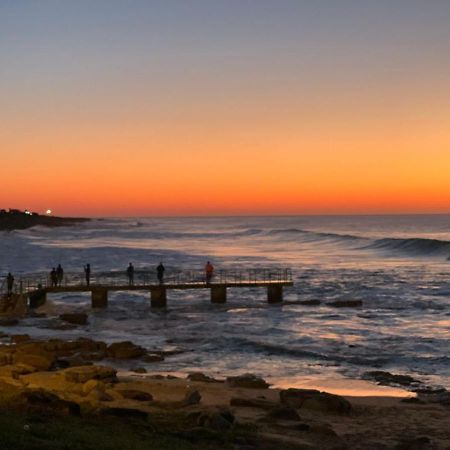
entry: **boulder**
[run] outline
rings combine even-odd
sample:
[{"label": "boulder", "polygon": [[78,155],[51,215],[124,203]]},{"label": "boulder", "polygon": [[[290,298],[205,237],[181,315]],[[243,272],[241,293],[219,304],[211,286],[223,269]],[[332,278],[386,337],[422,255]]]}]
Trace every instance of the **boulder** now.
[{"label": "boulder", "polygon": [[290,389],[280,391],[280,399],[281,403],[296,409],[308,409],[337,414],[348,414],[352,409],[351,404],[344,398],[340,396],[323,392],[317,390],[299,389],[290,388]]},{"label": "boulder", "polygon": [[100,366],[92,365],[90,366],[82,366],[69,368],[64,370],[63,373],[66,380],[70,382],[81,383],[85,383],[90,380],[95,380],[116,381],[116,370],[110,367],[104,366]]},{"label": "boulder", "polygon": [[362,300],[337,300],[339,301],[329,302],[326,305],[340,308],[338,307],[361,307],[363,303]]},{"label": "boulder", "polygon": [[41,352],[36,354],[19,351],[13,355],[13,360],[14,364],[20,364],[32,367],[39,371],[48,371],[54,366],[56,359],[54,355],[50,353],[41,351]]},{"label": "boulder", "polygon": [[185,396],[182,402],[185,406],[195,405],[200,403],[201,399],[201,396],[198,390],[189,390],[185,395]]},{"label": "boulder", "polygon": [[88,317],[87,314],[83,313],[67,313],[59,315],[59,317],[62,321],[67,322],[71,324],[78,325],[85,325],[87,322]]},{"label": "boulder", "polygon": [[34,389],[32,390],[26,390],[22,393],[22,397],[26,400],[27,404],[32,408],[29,409],[41,411],[41,410],[57,412],[57,413],[64,412],[74,415],[80,415],[80,407],[77,403],[61,399],[60,397],[53,393],[42,389]]},{"label": "boulder", "polygon": [[130,341],[122,341],[124,342],[119,342],[111,344],[107,347],[107,356],[113,358],[121,359],[125,359],[138,358],[143,356],[148,352],[142,347],[134,344]]},{"label": "boulder", "polygon": [[253,374],[243,374],[243,375],[231,377],[227,377],[226,380],[230,387],[238,387],[256,389],[267,389],[270,385],[263,379]]},{"label": "boulder", "polygon": [[64,368],[81,366],[92,365],[93,363],[85,359],[84,355],[77,354],[74,354],[74,355],[56,359],[56,366],[59,368]]},{"label": "boulder", "polygon": [[221,382],[201,372],[193,372],[188,374],[187,379],[191,381],[202,382],[214,383],[215,382]]},{"label": "boulder", "polygon": [[123,398],[139,401],[151,401],[153,400],[153,396],[149,393],[147,392],[134,389],[119,389],[121,390],[117,390]]}]

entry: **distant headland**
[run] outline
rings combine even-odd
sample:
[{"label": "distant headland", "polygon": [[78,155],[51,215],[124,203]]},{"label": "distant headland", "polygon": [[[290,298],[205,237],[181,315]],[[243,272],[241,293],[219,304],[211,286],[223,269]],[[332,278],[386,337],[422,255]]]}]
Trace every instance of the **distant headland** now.
[{"label": "distant headland", "polygon": [[40,225],[50,227],[69,226],[84,222],[91,220],[87,218],[58,217],[47,214],[43,215],[35,212],[31,212],[27,210],[23,211],[18,209],[0,209],[0,232],[5,230],[9,231],[19,229],[25,229]]}]

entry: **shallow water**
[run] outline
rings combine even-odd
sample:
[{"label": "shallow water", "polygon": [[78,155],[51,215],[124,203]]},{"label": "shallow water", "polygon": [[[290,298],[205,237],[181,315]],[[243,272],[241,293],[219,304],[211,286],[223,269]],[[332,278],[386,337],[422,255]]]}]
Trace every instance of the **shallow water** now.
[{"label": "shallow water", "polygon": [[[281,305],[267,305],[265,289],[229,289],[227,305],[210,305],[207,291],[170,291],[167,311],[150,311],[148,292],[111,293],[108,310],[91,312],[88,326],[68,331],[56,331],[46,328],[52,319],[27,319],[14,331],[43,336],[72,337],[82,335],[108,341],[128,339],[150,348],[184,351],[151,366],[152,370],[185,372],[200,369],[212,374],[226,375],[245,372],[260,374],[275,382],[294,385],[306,378],[359,379],[365,371],[377,369],[409,374],[429,384],[450,388],[450,216],[400,216],[345,217],[150,218],[98,220],[70,228],[48,229],[39,227],[28,230],[0,234],[0,273],[47,272],[60,262],[66,271],[81,271],[84,264],[89,261],[94,271],[124,270],[131,260],[137,270],[154,271],[159,261],[163,261],[168,273],[181,269],[201,269],[209,259],[219,268],[291,267],[296,286],[285,289],[285,302]],[[51,295],[45,309],[50,317],[66,310],[90,309],[90,298],[86,294]],[[363,300],[362,308],[335,308],[327,305],[331,300]],[[321,306],[304,306],[299,301],[321,299]]]}]

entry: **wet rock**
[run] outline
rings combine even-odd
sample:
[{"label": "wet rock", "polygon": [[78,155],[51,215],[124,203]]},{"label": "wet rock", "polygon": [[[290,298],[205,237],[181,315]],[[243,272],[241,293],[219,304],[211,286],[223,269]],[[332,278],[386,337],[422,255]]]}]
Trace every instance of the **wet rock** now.
[{"label": "wet rock", "polygon": [[11,341],[14,343],[20,343],[28,341],[32,340],[31,339],[31,337],[27,334],[14,334],[16,335],[11,335]]},{"label": "wet rock", "polygon": [[41,351],[35,354],[21,351],[17,351],[13,356],[13,360],[14,364],[20,364],[30,366],[34,368],[39,371],[48,371],[55,365],[56,359],[54,355],[48,352]]},{"label": "wet rock", "polygon": [[200,403],[201,399],[201,394],[196,390],[191,390],[186,393],[184,398],[182,402],[185,406],[195,405]]},{"label": "wet rock", "polygon": [[108,408],[103,408],[100,412],[101,414],[110,416],[121,417],[125,419],[130,419],[130,418],[142,420],[147,420],[148,416],[148,413],[139,409],[119,407],[110,407]]},{"label": "wet rock", "polygon": [[73,330],[77,328],[77,326],[73,324],[67,323],[62,323],[58,320],[56,319],[54,320],[49,320],[45,325],[41,325],[41,328],[45,328],[47,329],[60,331]]},{"label": "wet rock", "polygon": [[134,389],[120,389],[118,391],[122,397],[127,399],[139,401],[151,401],[153,400],[153,396],[149,393],[147,392]]},{"label": "wet rock", "polygon": [[214,383],[215,382],[221,382],[201,372],[194,372],[188,374],[187,379],[191,381],[202,382]]},{"label": "wet rock", "polygon": [[363,374],[363,378],[377,381],[380,385],[390,385],[395,384],[405,386],[409,386],[413,384],[420,384],[422,382],[408,375],[402,375],[392,374],[388,372],[382,371],[370,371]]},{"label": "wet rock", "polygon": [[306,300],[304,301],[300,301],[299,304],[309,306],[317,306],[321,304],[320,300]]},{"label": "wet rock", "polygon": [[359,307],[363,304],[362,300],[337,300],[339,301],[329,302],[326,305],[340,308],[338,307]]},{"label": "wet rock", "polygon": [[243,374],[243,375],[232,377],[228,377],[226,380],[230,387],[254,388],[255,389],[267,389],[270,385],[263,379],[253,374]]},{"label": "wet rock", "polygon": [[7,365],[0,367],[0,377],[10,377],[14,379],[19,379],[20,375],[25,375],[36,372],[37,370],[36,368],[26,365],[22,364],[19,364],[15,365]]},{"label": "wet rock", "polygon": [[444,406],[450,406],[450,392],[444,388],[438,389],[428,388],[426,389],[419,389],[415,390],[418,396],[418,400],[429,403],[438,403]]},{"label": "wet rock", "polygon": [[153,353],[149,353],[142,357],[142,361],[145,362],[151,363],[152,362],[159,362],[164,360],[164,356],[161,354]]},{"label": "wet rock", "polygon": [[62,321],[67,322],[71,324],[78,325],[85,325],[87,322],[88,317],[87,314],[83,313],[67,313],[59,315],[59,317]]},{"label": "wet rock", "polygon": [[166,377],[166,379],[170,380],[174,380],[179,379],[181,378],[173,375],[168,374]]},{"label": "wet rock", "polygon": [[95,353],[102,355],[102,357],[106,356],[106,349],[107,347],[105,343],[100,341],[95,341],[91,339],[87,338],[79,338],[76,340],[71,340],[51,339],[44,343],[44,348],[48,351],[52,351],[58,354],[58,356],[67,356],[72,354],[75,352],[79,352],[84,355],[88,353],[88,352]]},{"label": "wet rock", "polygon": [[296,389],[289,389],[280,391],[280,399],[281,403],[297,409],[308,409],[320,411],[328,413],[343,414],[348,414],[352,408],[350,403],[344,398],[340,396],[316,390]]},{"label": "wet rock", "polygon": [[68,357],[60,358],[56,360],[56,366],[59,368],[65,368],[81,366],[92,365],[93,363],[89,361],[88,361],[83,357],[80,355],[74,355]]},{"label": "wet rock", "polygon": [[165,376],[160,374],[154,374],[156,375],[152,375],[148,377],[150,379],[161,380],[165,379]]},{"label": "wet rock", "polygon": [[291,407],[286,406],[283,406],[275,408],[269,412],[268,417],[275,419],[284,420],[296,421],[300,421],[301,419],[299,415],[295,409]]},{"label": "wet rock", "polygon": [[69,368],[64,370],[63,373],[66,380],[70,382],[80,383],[84,383],[90,380],[95,380],[116,381],[116,370],[110,367],[104,366],[97,366],[93,365],[91,366],[84,366]]},{"label": "wet rock", "polygon": [[401,400],[401,402],[405,403],[416,404],[423,404],[427,403],[425,401],[420,399],[421,398],[413,397],[409,397]]},{"label": "wet rock", "polygon": [[14,318],[10,318],[2,317],[4,318],[0,318],[0,326],[9,327],[18,325],[19,321],[18,319]]},{"label": "wet rock", "polygon": [[142,347],[134,344],[130,341],[122,341],[124,342],[119,342],[111,344],[107,348],[107,356],[113,358],[121,359],[125,359],[138,358],[146,355],[147,351]]},{"label": "wet rock", "polygon": [[143,374],[147,373],[147,370],[145,368],[141,367],[136,367],[138,368],[131,368],[130,371],[138,374]]}]

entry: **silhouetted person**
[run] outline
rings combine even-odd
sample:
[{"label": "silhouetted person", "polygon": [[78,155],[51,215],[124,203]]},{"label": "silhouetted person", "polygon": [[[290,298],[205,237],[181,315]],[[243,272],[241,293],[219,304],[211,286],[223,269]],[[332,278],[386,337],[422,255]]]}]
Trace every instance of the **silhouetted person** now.
[{"label": "silhouetted person", "polygon": [[61,286],[64,275],[64,271],[61,265],[62,264],[58,264],[57,269],[56,267],[57,278],[57,282],[58,286]]},{"label": "silhouetted person", "polygon": [[214,268],[212,264],[208,261],[205,267],[206,279],[206,283],[208,284],[210,283],[213,276],[214,270]]},{"label": "silhouetted person", "polygon": [[52,268],[51,272],[50,273],[50,277],[51,285],[52,287],[56,287],[58,283],[58,279],[57,272],[55,268]]},{"label": "silhouetted person", "polygon": [[133,285],[134,283],[134,267],[131,262],[130,262],[128,267],[126,271],[127,277],[128,277],[129,285]]},{"label": "silhouetted person", "polygon": [[7,279],[7,294],[10,296],[12,294],[14,282],[14,276],[9,272],[6,279]]},{"label": "silhouetted person", "polygon": [[87,286],[91,285],[90,284],[91,269],[90,264],[86,264],[86,266],[84,266],[85,277]]},{"label": "silhouetted person", "polygon": [[161,261],[160,264],[156,267],[157,273],[157,278],[160,284],[163,284],[164,280],[164,276],[165,268],[162,263]]}]

